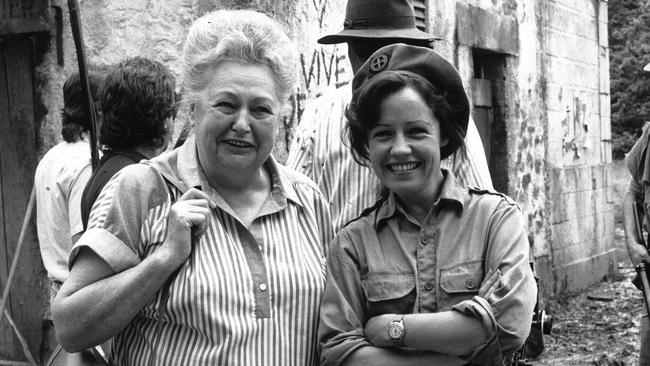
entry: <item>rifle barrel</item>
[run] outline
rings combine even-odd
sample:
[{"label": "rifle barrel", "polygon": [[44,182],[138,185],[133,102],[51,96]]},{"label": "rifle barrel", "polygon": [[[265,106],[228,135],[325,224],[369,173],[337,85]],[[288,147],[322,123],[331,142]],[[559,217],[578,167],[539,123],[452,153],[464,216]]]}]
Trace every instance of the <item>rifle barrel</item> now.
[{"label": "rifle barrel", "polygon": [[90,138],[91,162],[93,171],[96,169],[99,159],[97,148],[97,126],[95,110],[88,79],[84,45],[78,4],[77,0],[68,0],[68,5],[72,32],[75,45],[82,91],[86,97],[85,99],[88,116],[90,119]]}]

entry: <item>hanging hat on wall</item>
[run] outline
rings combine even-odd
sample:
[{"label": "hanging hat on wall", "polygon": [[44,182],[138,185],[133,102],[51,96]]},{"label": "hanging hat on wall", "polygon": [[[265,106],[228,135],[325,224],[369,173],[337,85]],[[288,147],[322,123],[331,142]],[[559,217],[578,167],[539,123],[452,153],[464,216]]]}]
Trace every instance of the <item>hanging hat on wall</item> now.
[{"label": "hanging hat on wall", "polygon": [[406,40],[432,41],[441,39],[416,28],[414,9],[411,0],[348,0],[347,4],[343,30],[337,33],[324,36],[317,41],[321,44],[330,44],[343,43],[356,38],[392,38]]}]

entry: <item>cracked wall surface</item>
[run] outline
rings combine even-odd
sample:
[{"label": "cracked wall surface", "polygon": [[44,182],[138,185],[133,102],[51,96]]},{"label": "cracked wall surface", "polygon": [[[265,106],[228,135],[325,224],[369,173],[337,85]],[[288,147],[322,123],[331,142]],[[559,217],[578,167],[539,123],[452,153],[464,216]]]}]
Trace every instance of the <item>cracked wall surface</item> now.
[{"label": "cracked wall surface", "polygon": [[[613,255],[613,204],[610,197],[611,153],[606,1],[593,0],[519,0],[429,1],[428,18],[431,32],[440,37],[433,48],[457,66],[471,97],[474,68],[472,54],[475,49],[497,52],[504,60],[503,78],[499,85],[502,94],[506,152],[501,163],[507,174],[506,192],[520,204],[526,221],[532,255],[549,292],[559,293],[574,291],[596,281],[609,271]],[[306,103],[326,90],[349,83],[351,76],[345,44],[320,46],[315,42],[323,33],[340,31],[344,18],[345,0],[229,0],[220,1],[84,0],[79,3],[89,63],[103,68],[129,56],[141,55],[163,62],[178,75],[180,52],[186,31],[193,19],[208,11],[221,6],[257,7],[282,20],[298,47],[298,84],[289,104],[290,108],[276,139],[275,155],[283,162],[292,133]],[[63,9],[63,65],[57,64],[55,36],[50,37],[50,47],[36,71],[37,87],[46,111],[38,123],[40,155],[59,141],[61,90],[65,77],[77,68],[65,1],[53,0],[52,4]],[[176,134],[190,123],[186,113],[181,113],[176,123]]]}]

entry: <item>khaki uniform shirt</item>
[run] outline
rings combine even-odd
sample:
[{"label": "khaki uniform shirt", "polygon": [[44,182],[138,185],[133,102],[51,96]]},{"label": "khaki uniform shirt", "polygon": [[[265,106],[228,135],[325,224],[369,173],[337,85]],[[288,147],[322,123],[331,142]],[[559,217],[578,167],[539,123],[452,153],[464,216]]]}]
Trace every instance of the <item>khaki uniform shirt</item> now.
[{"label": "khaki uniform shirt", "polygon": [[428,313],[453,310],[481,319],[486,337],[486,342],[462,358],[473,364],[490,365],[503,364],[503,359],[515,352],[524,342],[529,332],[536,298],[536,287],[529,261],[529,246],[522,216],[516,204],[504,195],[493,192],[460,188],[453,174],[443,169],[445,177],[440,196],[431,209],[424,226],[404,212],[393,194],[377,209],[351,223],[340,231],[331,245],[328,260],[328,277],[321,309],[319,337],[323,365],[339,365],[349,355],[359,348],[370,345],[364,335],[363,327],[367,320],[379,314]]}]

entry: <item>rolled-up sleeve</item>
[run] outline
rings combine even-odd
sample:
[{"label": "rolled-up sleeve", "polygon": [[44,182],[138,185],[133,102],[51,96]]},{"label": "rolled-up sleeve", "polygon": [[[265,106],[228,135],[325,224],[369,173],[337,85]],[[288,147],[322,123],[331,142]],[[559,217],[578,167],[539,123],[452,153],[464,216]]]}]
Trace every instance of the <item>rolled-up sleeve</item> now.
[{"label": "rolled-up sleeve", "polygon": [[[150,244],[146,239],[153,237],[150,233],[153,223],[149,222],[151,210],[163,211],[169,209],[164,204],[169,202],[168,192],[165,182],[159,173],[149,166],[141,164],[135,164],[125,168],[113,177],[103,189],[94,205],[89,218],[88,229],[74,245],[69,256],[69,268],[73,265],[76,257],[82,248],[88,248],[101,258],[117,273],[138,265],[146,250],[146,246]],[[167,217],[164,213],[157,217]],[[158,230],[164,230],[163,226]]]},{"label": "rolled-up sleeve", "polygon": [[503,359],[512,354],[523,345],[530,331],[532,317],[537,297],[537,290],[532,270],[529,263],[529,247],[522,215],[516,206],[503,201],[491,216],[485,262],[487,274],[479,290],[478,295],[471,299],[456,304],[452,310],[480,319],[483,325],[485,334],[485,342],[463,357],[470,362],[483,365],[503,365]]},{"label": "rolled-up sleeve", "polygon": [[327,280],[320,311],[320,321],[318,333],[319,345],[321,349],[321,365],[340,365],[352,353],[359,348],[370,345],[365,337],[363,327],[366,321],[359,268],[357,254],[344,228],[330,244],[330,253],[327,263]]}]

